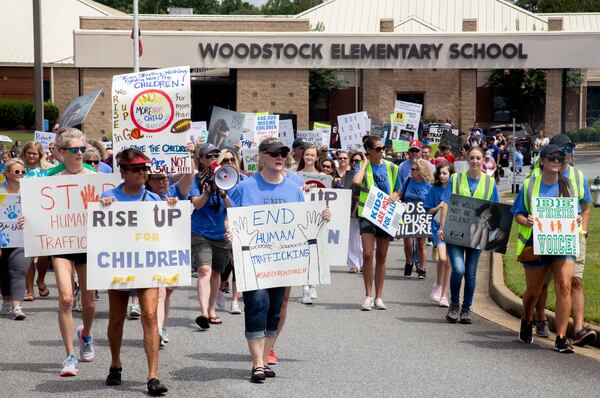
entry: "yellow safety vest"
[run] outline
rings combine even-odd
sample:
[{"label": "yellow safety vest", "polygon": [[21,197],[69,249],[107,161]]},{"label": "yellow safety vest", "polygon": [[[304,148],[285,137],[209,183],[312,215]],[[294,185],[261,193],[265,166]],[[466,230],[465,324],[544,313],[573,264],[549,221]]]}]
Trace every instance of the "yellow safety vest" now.
[{"label": "yellow safety vest", "polygon": [[[530,206],[532,198],[539,197],[540,189],[542,178],[540,174],[532,175],[524,181],[523,187],[524,201],[525,208],[528,214],[531,214]],[[532,234],[532,227],[528,226],[524,226],[519,224],[518,229],[516,252],[517,256],[521,254]],[[568,190],[573,193],[575,190],[570,178]],[[574,170],[571,170],[571,175],[573,175]]]},{"label": "yellow safety vest", "polygon": [[[365,175],[361,184],[358,205],[358,216],[361,216],[364,205],[366,202],[370,188],[373,186],[374,182],[373,172],[370,163],[366,170]],[[398,166],[386,160],[381,160],[386,167],[388,177],[388,181],[390,184],[390,194],[394,192],[394,188],[398,177]]]},{"label": "yellow safety vest", "polygon": [[468,170],[454,175],[452,193],[463,196],[471,197],[486,200],[491,200],[494,186],[494,180],[486,174],[482,172],[476,189],[472,196],[468,184]]},{"label": "yellow safety vest", "polygon": [[[569,165],[569,180],[573,189],[574,197],[578,197],[578,200],[582,200],[585,194],[584,185],[585,178],[581,170]],[[525,177],[528,178],[531,176],[537,176],[541,174],[541,169],[538,163],[534,169]]]}]

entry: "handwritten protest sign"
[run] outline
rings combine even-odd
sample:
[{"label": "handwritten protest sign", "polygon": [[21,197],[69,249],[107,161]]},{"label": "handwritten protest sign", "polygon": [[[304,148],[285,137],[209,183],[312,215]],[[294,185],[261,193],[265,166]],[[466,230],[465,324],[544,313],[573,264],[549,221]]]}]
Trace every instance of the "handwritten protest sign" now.
[{"label": "handwritten protest sign", "polygon": [[227,209],[229,223],[233,233],[233,250],[237,288],[240,292],[275,287],[288,286],[326,284],[330,284],[330,269],[323,259],[323,254],[326,249],[327,235],[326,223],[322,218],[321,213],[325,207],[324,202],[300,202],[296,203],[262,205]]},{"label": "handwritten protest sign", "polygon": [[367,121],[368,117],[365,111],[344,115],[340,115],[337,117],[338,123],[338,132],[341,143],[341,148],[348,151],[356,150],[364,152],[364,149],[362,141],[362,137],[367,134]]},{"label": "handwritten protest sign", "polygon": [[[213,106],[210,122],[209,129],[208,143],[215,145],[217,148],[234,147],[240,142],[245,118],[244,114],[215,106]],[[249,137],[244,137],[245,140],[253,140]]]},{"label": "handwritten protest sign", "polygon": [[394,111],[405,114],[402,130],[406,130],[412,133],[412,139],[417,139],[419,138],[417,134],[423,105],[404,101],[398,101],[398,99],[395,103]]},{"label": "handwritten protest sign", "polygon": [[89,222],[87,226],[88,246],[87,280],[89,289],[119,289],[186,286],[191,285],[191,240],[189,232],[191,227],[191,210],[190,205],[180,201],[173,207],[169,207],[166,202],[145,201],[143,202],[116,202],[106,207],[98,203],[91,203],[87,210]]},{"label": "handwritten protest sign", "polygon": [[321,132],[319,131],[315,131],[311,130],[307,131],[298,130],[296,136],[298,138],[304,139],[306,142],[319,148],[323,145],[323,136]]},{"label": "handwritten protest sign", "polygon": [[459,246],[501,253],[506,253],[506,250],[513,218],[509,205],[463,196],[452,194],[450,200],[443,231],[445,242]]},{"label": "handwritten protest sign", "polygon": [[191,142],[195,144],[200,143],[206,143],[208,139],[208,130],[206,121],[199,121],[195,122],[191,122],[190,138]]},{"label": "handwritten protest sign", "polygon": [[294,138],[293,120],[289,119],[279,120],[279,138],[285,146],[287,146],[292,149]]},{"label": "handwritten protest sign", "polygon": [[452,129],[451,127],[447,127],[443,126],[439,125],[441,126],[430,126],[429,133],[429,140],[430,144],[440,143],[442,137],[445,132],[449,132],[454,135],[458,137],[459,131],[458,129]]},{"label": "handwritten protest sign", "polygon": [[87,208],[89,203],[97,201],[102,193],[117,186],[120,182],[120,175],[111,174],[87,174],[56,176],[44,178],[26,178],[21,181],[22,209],[26,221],[24,229],[25,253],[26,257],[44,256],[56,254],[85,253],[87,246],[86,232],[87,222]]},{"label": "handwritten protest sign", "polygon": [[257,115],[255,118],[254,143],[258,144],[267,138],[278,137],[279,135],[279,115],[270,115]]},{"label": "handwritten protest sign", "polygon": [[242,127],[242,131],[240,137],[240,142],[241,148],[251,148],[254,142],[254,138],[255,122],[256,114],[252,113],[244,112],[244,119]]},{"label": "handwritten protest sign", "polygon": [[253,172],[253,173],[258,171],[257,167],[258,165],[258,148],[253,147],[251,148],[246,148],[242,149],[243,169],[249,172]]},{"label": "handwritten protest sign", "polygon": [[0,230],[6,242],[2,247],[10,248],[23,247],[24,243],[23,238],[23,231],[18,226],[18,220],[21,215],[21,199],[20,195],[10,194],[0,194]]},{"label": "handwritten protest sign", "polygon": [[34,136],[34,140],[38,142],[42,145],[43,150],[46,152],[49,150],[49,144],[55,142],[55,138],[56,134],[51,132],[49,132],[35,131]]},{"label": "handwritten protest sign", "polygon": [[577,257],[579,254],[579,229],[577,224],[578,208],[577,198],[553,197],[536,197],[531,200],[532,210],[531,214],[534,219],[533,234],[533,240],[534,254],[539,255],[557,255],[564,256],[568,255]]},{"label": "handwritten protest sign", "polygon": [[112,88],[113,102],[113,125],[114,155],[127,148],[137,148],[152,160],[151,173],[190,173],[193,167],[190,155],[184,148],[189,136],[187,132],[191,129],[191,112],[189,66],[146,71],[137,73],[114,76]]},{"label": "handwritten protest sign", "polygon": [[313,131],[316,132],[320,133],[322,136],[322,145],[329,147],[330,143],[332,130],[332,126],[328,124],[323,123],[315,122],[313,126]]},{"label": "handwritten protest sign", "polygon": [[370,190],[365,204],[361,215],[360,216],[370,221],[393,237],[395,237],[400,227],[402,214],[404,213],[406,205],[398,201],[392,203],[390,200],[390,196],[380,190],[374,185],[373,185]]},{"label": "handwritten protest sign", "polygon": [[392,140],[392,147],[393,153],[398,153],[407,152],[409,148],[409,141],[403,140],[394,140],[396,139]]},{"label": "handwritten protest sign", "polygon": [[424,237],[431,236],[431,222],[433,215],[429,214],[425,209],[422,202],[405,202],[406,209],[402,215],[402,222],[399,227],[397,237]]},{"label": "handwritten protest sign", "polygon": [[521,172],[516,172],[509,171],[508,174],[508,180],[509,184],[514,185],[523,185],[525,175]]},{"label": "handwritten protest sign", "polygon": [[67,128],[76,126],[82,124],[97,98],[103,90],[98,88],[98,90],[74,99],[71,101],[57,122],[60,127]]},{"label": "handwritten protest sign", "polygon": [[349,234],[352,191],[348,189],[314,188],[308,192],[304,192],[305,202],[319,202],[323,203],[330,209],[331,215],[331,221],[325,225],[327,239],[323,259],[324,263],[329,266],[338,265],[346,265],[346,258],[342,253],[347,253],[349,242]]},{"label": "handwritten protest sign", "polygon": [[316,173],[298,172],[297,174],[302,178],[307,185],[319,188],[332,188],[332,183],[333,177],[329,175],[322,174]]}]

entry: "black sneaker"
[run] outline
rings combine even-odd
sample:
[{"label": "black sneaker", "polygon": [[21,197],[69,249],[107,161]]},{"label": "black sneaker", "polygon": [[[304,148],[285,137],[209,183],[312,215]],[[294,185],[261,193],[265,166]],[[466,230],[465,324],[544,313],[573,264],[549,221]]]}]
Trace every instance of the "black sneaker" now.
[{"label": "black sneaker", "polygon": [[459,322],[462,324],[472,324],[472,320],[471,313],[470,309],[466,308],[463,308],[460,312],[460,318]]},{"label": "black sneaker", "polygon": [[406,263],[405,265],[404,274],[405,277],[410,277],[412,273],[413,264]]},{"label": "black sneaker", "polygon": [[585,327],[574,333],[573,345],[583,347],[581,346],[590,345],[594,343],[597,337],[597,335],[595,331],[588,327]]},{"label": "black sneaker", "polygon": [[450,304],[446,317],[446,320],[450,323],[454,323],[458,322],[460,305],[458,304]]},{"label": "black sneaker", "polygon": [[557,336],[555,342],[555,350],[559,352],[560,353],[573,353],[574,351],[570,341],[565,337],[563,337]]},{"label": "black sneaker", "polygon": [[537,321],[535,322],[536,328],[536,336],[544,338],[548,338],[551,337],[548,321],[546,320],[542,320],[544,321]]},{"label": "black sneaker", "polygon": [[121,379],[122,367],[117,368],[111,367],[109,369],[109,373],[106,380],[106,385],[109,386],[117,386],[121,385]]},{"label": "black sneaker", "polygon": [[533,343],[533,322],[531,321],[526,321],[526,320],[522,318],[521,320],[519,336],[519,340],[524,343],[530,344]]},{"label": "black sneaker", "polygon": [[418,275],[418,279],[426,279],[426,270],[424,269],[418,269],[417,271]]},{"label": "black sneaker", "polygon": [[160,396],[168,391],[169,390],[165,387],[167,386],[162,385],[158,379],[154,378],[151,378],[147,383],[147,387],[149,395],[154,396]]}]

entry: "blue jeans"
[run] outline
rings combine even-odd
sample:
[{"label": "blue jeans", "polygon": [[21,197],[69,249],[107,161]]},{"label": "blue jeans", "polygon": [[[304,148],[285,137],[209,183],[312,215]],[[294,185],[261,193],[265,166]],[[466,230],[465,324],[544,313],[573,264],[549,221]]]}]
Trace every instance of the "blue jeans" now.
[{"label": "blue jeans", "polygon": [[460,304],[460,292],[463,276],[465,280],[464,294],[462,308],[465,309],[470,309],[473,301],[476,283],[476,272],[481,250],[467,248],[446,243],[447,252],[452,267],[450,282],[450,303],[456,305]]},{"label": "blue jeans", "polygon": [[285,292],[285,287],[279,287],[277,288],[262,289],[251,291],[243,292],[245,323],[245,335],[246,339],[258,339],[266,337],[276,337],[277,330],[280,318],[280,312]]}]

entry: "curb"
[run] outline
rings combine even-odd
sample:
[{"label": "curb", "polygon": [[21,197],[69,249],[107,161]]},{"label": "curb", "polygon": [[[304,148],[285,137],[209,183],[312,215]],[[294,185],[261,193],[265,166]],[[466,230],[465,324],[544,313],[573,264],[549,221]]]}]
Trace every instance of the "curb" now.
[{"label": "curb", "polygon": [[[501,254],[495,253],[491,253],[490,260],[489,289],[489,295],[496,304],[505,311],[520,319],[523,313],[522,299],[509,290],[504,281],[503,259]],[[545,314],[551,329],[554,333],[555,329],[556,317],[554,312],[546,309]],[[597,326],[589,325],[596,332],[597,336],[593,346],[600,348],[600,330]],[[570,317],[567,334],[570,338],[573,334],[573,322]]]}]

